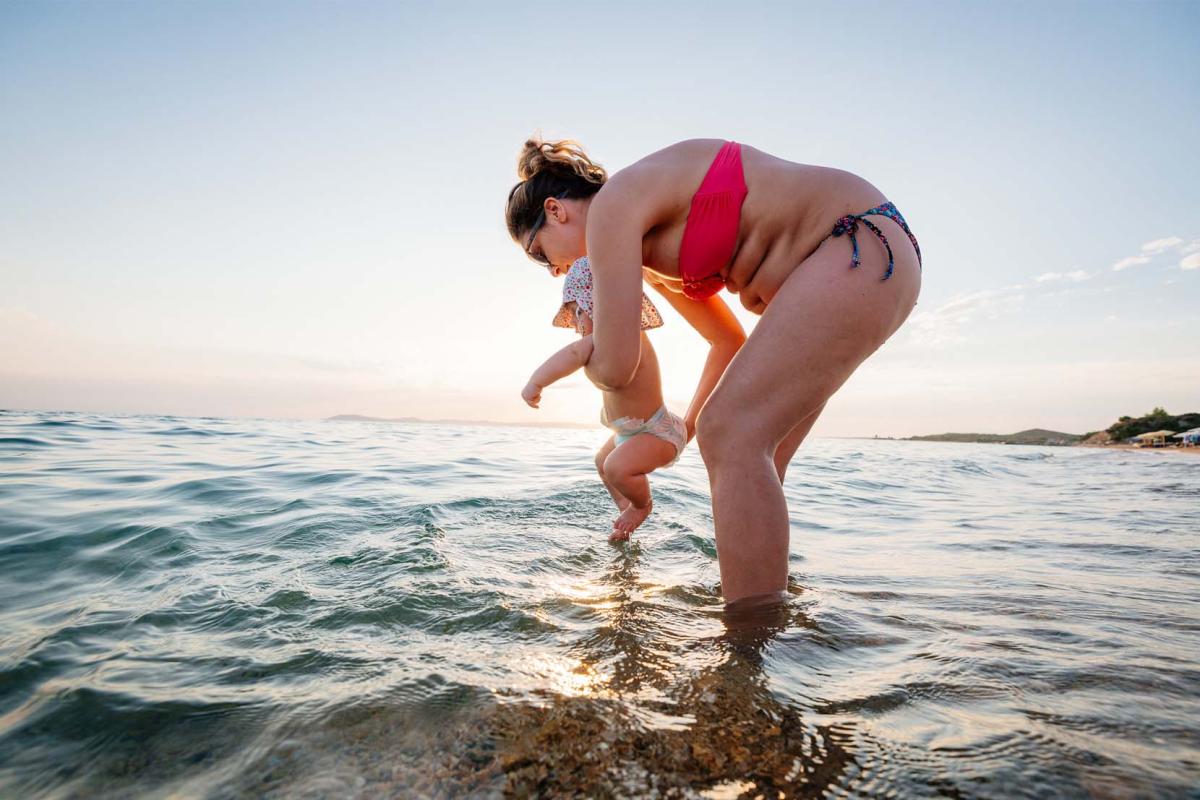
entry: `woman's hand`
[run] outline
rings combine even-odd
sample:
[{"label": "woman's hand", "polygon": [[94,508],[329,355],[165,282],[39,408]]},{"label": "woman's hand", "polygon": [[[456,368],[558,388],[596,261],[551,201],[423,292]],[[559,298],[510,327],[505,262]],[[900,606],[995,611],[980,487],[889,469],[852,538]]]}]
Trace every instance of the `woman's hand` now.
[{"label": "woman's hand", "polygon": [[542,387],[531,381],[524,387],[521,393],[522,399],[532,408],[538,408],[541,399]]},{"label": "woman's hand", "polygon": [[676,292],[664,282],[659,280],[646,281],[660,293],[709,344],[709,351],[692,400],[684,417],[689,443],[695,436],[698,416],[729,364],[736,355],[746,338],[743,328],[723,299],[715,295],[705,300],[694,300],[686,297],[680,292]]}]

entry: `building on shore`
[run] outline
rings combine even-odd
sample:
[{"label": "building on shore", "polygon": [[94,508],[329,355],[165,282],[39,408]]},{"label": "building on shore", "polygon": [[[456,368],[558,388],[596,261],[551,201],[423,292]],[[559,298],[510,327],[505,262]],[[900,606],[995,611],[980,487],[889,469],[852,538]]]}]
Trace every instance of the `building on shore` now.
[{"label": "building on shore", "polygon": [[1167,438],[1175,435],[1175,431],[1167,430],[1160,430],[1144,433],[1133,437],[1137,446],[1148,447],[1160,447],[1165,446],[1167,442]]},{"label": "building on shore", "polygon": [[1174,434],[1172,438],[1176,438],[1180,439],[1180,446],[1187,447],[1200,446],[1200,426],[1189,430]]}]

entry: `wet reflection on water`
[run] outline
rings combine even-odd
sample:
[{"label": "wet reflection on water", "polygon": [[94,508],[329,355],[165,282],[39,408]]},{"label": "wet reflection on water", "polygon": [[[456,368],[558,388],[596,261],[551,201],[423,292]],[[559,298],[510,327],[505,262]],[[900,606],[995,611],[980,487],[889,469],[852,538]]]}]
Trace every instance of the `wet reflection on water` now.
[{"label": "wet reflection on water", "polygon": [[501,744],[499,752],[505,768],[505,792],[516,795],[581,793],[588,796],[632,796],[655,792],[698,793],[707,797],[777,795],[779,789],[817,796],[828,786],[846,785],[842,775],[852,760],[828,730],[806,725],[799,711],[775,699],[763,669],[763,651],[784,630],[815,627],[804,613],[800,587],[791,587],[794,595],[722,607],[715,595],[689,616],[637,597],[661,595],[664,589],[639,582],[636,558],[616,557],[607,574],[607,582],[623,601],[597,633],[571,648],[584,664],[604,665],[606,697],[552,697],[543,705],[513,704],[499,709],[493,719]]}]

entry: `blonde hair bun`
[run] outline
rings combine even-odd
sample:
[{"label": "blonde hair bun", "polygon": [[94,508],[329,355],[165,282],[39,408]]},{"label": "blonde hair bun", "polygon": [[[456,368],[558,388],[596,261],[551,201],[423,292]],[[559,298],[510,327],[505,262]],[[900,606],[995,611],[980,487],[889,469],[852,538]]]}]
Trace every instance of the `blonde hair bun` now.
[{"label": "blonde hair bun", "polygon": [[544,141],[538,134],[525,141],[518,158],[517,171],[518,176],[522,181],[526,181],[545,171],[562,174],[571,173],[591,183],[603,184],[608,177],[605,169],[591,160],[578,142],[568,139],[552,141]]}]

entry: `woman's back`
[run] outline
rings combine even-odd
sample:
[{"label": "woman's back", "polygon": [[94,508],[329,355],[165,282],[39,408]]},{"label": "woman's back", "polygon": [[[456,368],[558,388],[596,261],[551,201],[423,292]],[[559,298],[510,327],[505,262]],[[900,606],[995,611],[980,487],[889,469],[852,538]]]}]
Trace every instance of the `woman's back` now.
[{"label": "woman's back", "polygon": [[[737,239],[731,259],[720,272],[734,292],[751,286],[754,299],[769,300],[793,269],[817,248],[840,216],[874,206],[886,199],[881,192],[862,178],[845,171],[787,161],[742,144],[742,166],[748,192],[742,204]],[[655,213],[643,241],[643,264],[669,287],[679,291],[679,255],[692,199],[724,141],[711,139],[697,139],[680,142],[649,155],[616,174],[601,191],[651,192]],[[747,303],[752,310],[761,311],[761,307]]]}]

